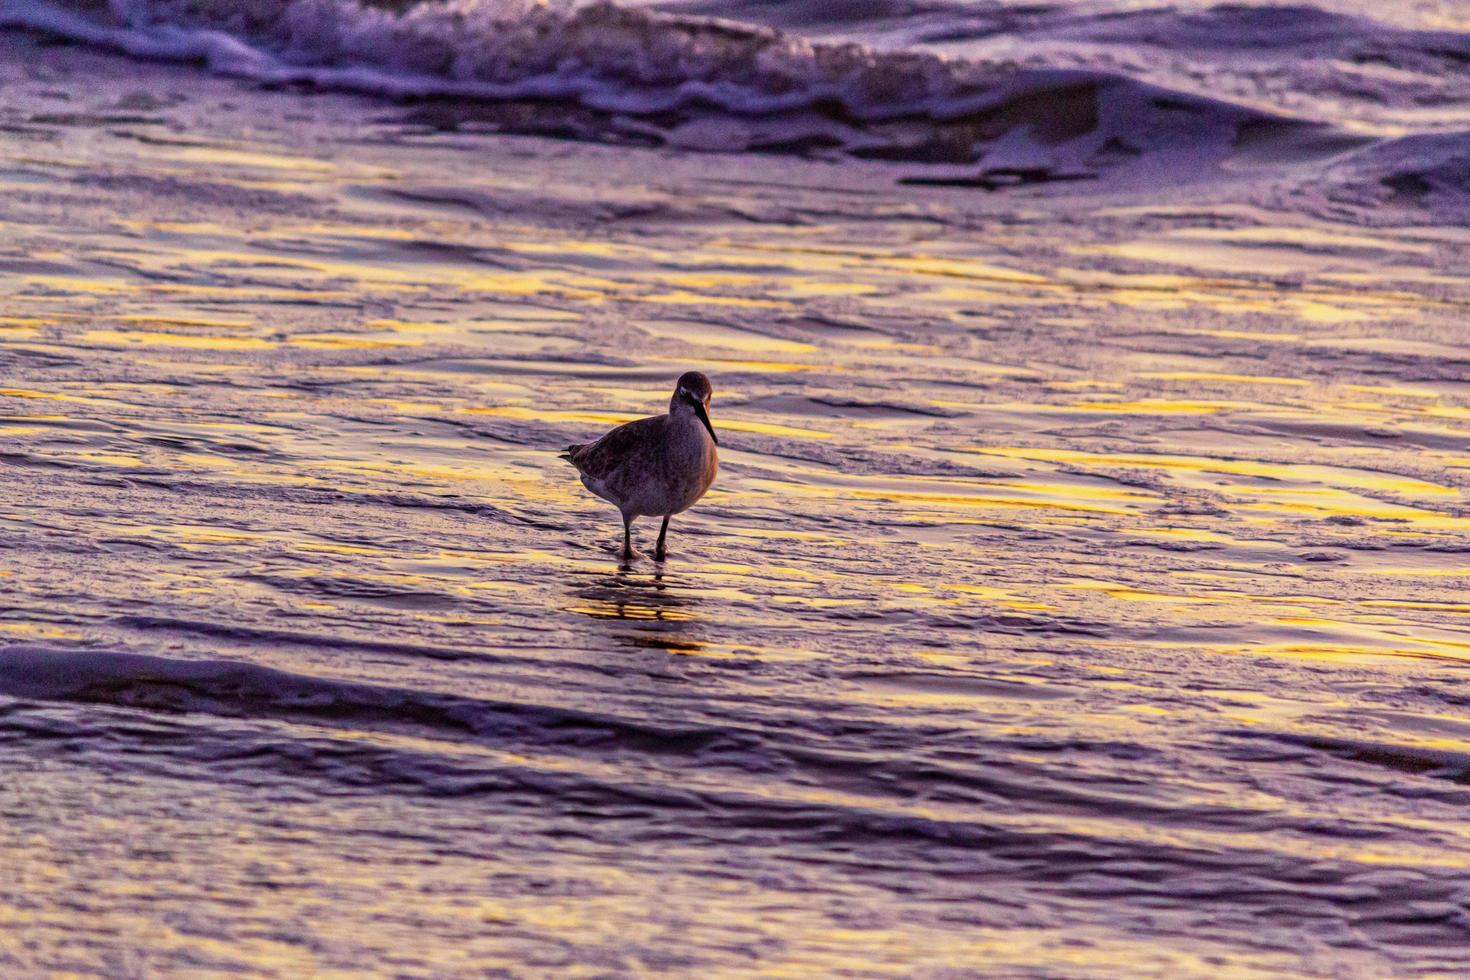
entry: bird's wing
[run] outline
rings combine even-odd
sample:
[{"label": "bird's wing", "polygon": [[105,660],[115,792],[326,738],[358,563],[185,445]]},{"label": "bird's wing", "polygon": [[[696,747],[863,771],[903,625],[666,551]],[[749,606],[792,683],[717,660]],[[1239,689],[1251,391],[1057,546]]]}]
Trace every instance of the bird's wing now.
[{"label": "bird's wing", "polygon": [[633,421],[613,429],[595,442],[569,450],[568,458],[581,473],[595,480],[605,479],[620,468],[626,459],[637,451],[640,446],[645,446],[656,439],[658,430],[662,427],[664,416],[656,416]]}]

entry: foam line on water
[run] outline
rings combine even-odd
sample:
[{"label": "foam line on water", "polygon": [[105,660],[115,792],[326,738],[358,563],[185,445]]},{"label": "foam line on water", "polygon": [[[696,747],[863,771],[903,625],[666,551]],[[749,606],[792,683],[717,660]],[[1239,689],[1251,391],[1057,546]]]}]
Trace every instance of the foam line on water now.
[{"label": "foam line on water", "polygon": [[[361,6],[352,0],[285,0],[255,5],[246,16],[234,4],[115,0],[105,12],[31,0],[0,0],[0,26],[38,31],[144,58],[201,63],[214,72],[275,85],[301,85],[412,100],[434,99],[449,115],[481,112],[467,105],[510,101],[572,104],[596,117],[576,123],[576,134],[726,151],[826,149],[881,159],[984,166],[1006,173],[1078,176],[1159,153],[1177,170],[1178,156],[1220,158],[1230,154],[1250,124],[1293,136],[1301,125],[1254,108],[1164,89],[1112,72],[964,60],[923,52],[879,51],[856,44],[819,44],[771,29],[596,4],[572,9],[482,0],[413,5],[401,12]],[[568,126],[565,110],[552,110],[537,126],[561,130]]]}]

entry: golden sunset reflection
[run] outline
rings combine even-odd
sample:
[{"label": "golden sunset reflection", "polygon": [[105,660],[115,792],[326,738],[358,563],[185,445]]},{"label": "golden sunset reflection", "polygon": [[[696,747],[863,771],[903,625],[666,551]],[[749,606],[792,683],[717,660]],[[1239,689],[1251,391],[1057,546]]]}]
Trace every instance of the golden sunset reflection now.
[{"label": "golden sunset reflection", "polygon": [[[945,53],[984,43],[1005,70],[950,77],[950,62],[891,60],[896,34],[869,51],[748,37],[734,21],[646,37],[646,14],[628,6],[537,7],[542,30],[459,52],[477,6],[434,37],[398,35],[450,10],[354,10],[331,66],[208,48],[219,65],[277,70],[268,84],[0,31],[4,226],[0,409],[0,740],[14,771],[0,786],[0,935],[0,976],[216,976],[1458,976],[1464,972],[1470,735],[1463,689],[1470,656],[1469,238],[1450,221],[1458,172],[1384,155],[1413,147],[1258,116],[1235,66],[1190,75],[1209,101],[1155,76],[1133,93],[1128,64],[1170,73],[1183,54],[1066,66],[1067,87],[1032,74],[1097,19],[1079,8],[1026,10],[1049,46],[1022,45],[1006,10],[926,13]],[[664,410],[684,371],[708,374],[720,470],[709,492],[670,520],[667,557],[654,558],[660,519],[638,517],[624,557],[621,518],[558,454]],[[454,64],[461,85],[544,54],[568,87],[591,58],[627,56],[605,105],[565,86],[520,101],[427,94],[407,84],[388,101],[314,82],[389,43],[405,64]],[[710,118],[725,83],[690,84],[649,113],[629,108],[638,85],[690,67],[781,87],[839,68],[875,100],[952,84],[950,103],[865,117],[839,98]],[[1358,11],[1310,18],[1318,78],[1396,79],[1421,97],[1451,71],[1417,26],[1393,33],[1366,65],[1332,33],[1384,14]],[[1179,10],[1113,11],[1098,51],[1168,36]],[[1224,5],[1188,13],[1195,40],[1241,18],[1270,34],[1274,7]],[[1192,173],[1163,191],[1146,167],[1155,137]],[[263,33],[316,31],[338,7],[326,0]],[[1041,86],[971,111],[969,101],[1015,75]],[[220,3],[188,13],[242,47]],[[1154,122],[1118,129],[1120,91]],[[139,0],[137,37],[170,16]],[[1064,174],[1031,162],[1069,153]]]}]

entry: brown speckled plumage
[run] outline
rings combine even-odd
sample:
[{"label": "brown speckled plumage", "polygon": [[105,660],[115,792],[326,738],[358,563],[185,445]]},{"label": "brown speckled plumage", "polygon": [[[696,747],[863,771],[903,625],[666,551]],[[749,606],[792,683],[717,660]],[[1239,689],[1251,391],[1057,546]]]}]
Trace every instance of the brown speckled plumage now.
[{"label": "brown speckled plumage", "polygon": [[688,509],[706,493],[718,470],[717,441],[706,414],[712,390],[709,380],[700,372],[690,372],[680,377],[667,414],[634,421],[613,429],[594,443],[570,445],[562,456],[574,465],[588,490],[619,507],[625,526],[623,558],[632,559],[631,522],[639,516],[663,517],[655,558],[663,559],[669,518]]}]

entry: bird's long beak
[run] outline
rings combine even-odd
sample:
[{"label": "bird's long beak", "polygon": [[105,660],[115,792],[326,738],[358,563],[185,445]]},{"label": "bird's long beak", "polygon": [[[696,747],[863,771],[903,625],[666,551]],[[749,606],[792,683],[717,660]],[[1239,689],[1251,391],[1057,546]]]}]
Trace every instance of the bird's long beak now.
[{"label": "bird's long beak", "polygon": [[700,420],[708,431],[715,444],[718,445],[718,439],[713,428],[705,407],[701,401],[691,398],[691,401]]}]

